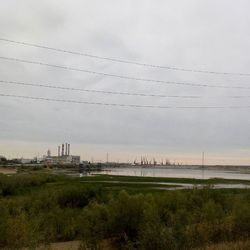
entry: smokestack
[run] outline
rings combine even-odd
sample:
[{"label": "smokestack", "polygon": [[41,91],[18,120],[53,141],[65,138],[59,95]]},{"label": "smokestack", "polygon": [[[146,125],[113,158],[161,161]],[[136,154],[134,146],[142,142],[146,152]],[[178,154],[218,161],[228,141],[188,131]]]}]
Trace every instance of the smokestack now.
[{"label": "smokestack", "polygon": [[64,156],[64,144],[62,144],[62,154],[60,155]]},{"label": "smokestack", "polygon": [[68,153],[68,145],[69,144],[65,143],[66,148],[65,149],[65,154],[67,157]]},{"label": "smokestack", "polygon": [[58,157],[60,157],[60,146],[58,146]]},{"label": "smokestack", "polygon": [[68,155],[70,155],[70,144],[68,144]]}]

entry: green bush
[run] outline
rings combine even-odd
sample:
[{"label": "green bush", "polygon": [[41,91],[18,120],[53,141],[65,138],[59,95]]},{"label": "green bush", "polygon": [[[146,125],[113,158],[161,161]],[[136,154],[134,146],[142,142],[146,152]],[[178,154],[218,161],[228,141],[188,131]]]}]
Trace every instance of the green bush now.
[{"label": "green bush", "polygon": [[117,249],[168,249],[172,250],[201,248],[211,244],[232,241],[247,240],[250,236],[250,190],[232,191],[215,190],[207,188],[201,189],[158,192],[150,194],[129,194],[123,190],[119,193],[105,189],[99,185],[89,185],[77,182],[73,179],[67,179],[63,180],[57,177],[46,175],[20,175],[8,177],[0,175],[0,182],[2,193],[0,200],[0,248],[17,249],[26,247],[32,249],[39,245],[59,241],[82,240],[85,247],[89,249],[100,249],[104,241],[108,241],[115,245]]},{"label": "green bush", "polygon": [[0,189],[3,196],[15,195],[25,190],[25,189],[37,186],[40,186],[46,183],[54,182],[58,179],[56,178],[58,177],[47,174],[42,174],[44,175],[38,174],[39,175],[31,174],[33,175],[27,174],[8,176],[1,174],[0,177]]}]

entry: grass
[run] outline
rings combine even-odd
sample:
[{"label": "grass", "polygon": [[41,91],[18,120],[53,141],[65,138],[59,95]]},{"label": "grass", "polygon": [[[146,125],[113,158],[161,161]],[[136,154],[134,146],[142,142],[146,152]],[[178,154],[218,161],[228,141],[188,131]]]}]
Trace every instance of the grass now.
[{"label": "grass", "polygon": [[[99,175],[79,177],[71,177],[63,175],[57,176],[52,174],[57,179],[52,182],[47,182],[40,185],[30,186],[25,186],[15,195],[34,193],[42,191],[51,190],[57,190],[65,186],[78,185],[76,186],[93,185],[98,186],[102,189],[107,192],[113,191],[118,192],[122,190],[126,190],[130,193],[147,193],[151,192],[155,193],[159,192],[160,193],[170,191],[166,189],[174,189],[182,186],[180,184],[202,185],[206,188],[214,184],[243,184],[250,185],[250,180],[237,180],[221,179],[217,178],[205,180],[205,179],[174,178],[162,177],[147,177],[129,176]],[[36,171],[29,173],[24,173],[20,172],[12,176],[21,177],[29,176],[52,175],[50,173],[44,174],[40,173]],[[244,190],[230,189],[232,190],[224,190],[224,192],[244,192]],[[12,178],[11,176],[7,178]]]},{"label": "grass", "polygon": [[250,241],[240,241],[236,242],[228,242],[217,244],[213,244],[209,246],[198,249],[201,250],[249,250],[250,248]]},{"label": "grass", "polygon": [[90,176],[82,177],[81,180],[84,181],[90,181],[90,180],[94,182],[99,181],[107,181],[138,182],[153,182],[174,183],[197,184],[203,184],[207,185],[218,184],[249,184],[250,186],[250,180],[225,179],[219,178],[204,179],[184,178],[161,177],[147,177],[129,176],[125,176],[105,175],[96,175],[94,176]]}]

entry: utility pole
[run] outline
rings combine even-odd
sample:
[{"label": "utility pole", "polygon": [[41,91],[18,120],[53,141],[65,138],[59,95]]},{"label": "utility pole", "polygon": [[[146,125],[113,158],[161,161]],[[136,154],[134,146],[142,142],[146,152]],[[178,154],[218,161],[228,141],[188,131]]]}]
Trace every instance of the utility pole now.
[{"label": "utility pole", "polygon": [[202,152],[202,179],[204,179],[204,152]]},{"label": "utility pole", "polygon": [[109,163],[109,153],[107,153],[106,158],[106,162]]}]

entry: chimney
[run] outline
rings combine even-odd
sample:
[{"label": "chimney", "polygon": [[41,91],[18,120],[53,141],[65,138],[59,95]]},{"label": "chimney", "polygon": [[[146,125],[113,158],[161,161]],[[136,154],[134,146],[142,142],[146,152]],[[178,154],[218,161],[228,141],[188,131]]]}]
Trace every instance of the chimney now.
[{"label": "chimney", "polygon": [[68,155],[70,155],[70,144],[68,144]]},{"label": "chimney", "polygon": [[60,146],[58,146],[58,157],[60,157]]},{"label": "chimney", "polygon": [[62,144],[62,154],[60,155],[64,156],[64,144]]},{"label": "chimney", "polygon": [[65,154],[67,157],[68,153],[68,145],[69,144],[65,143]]}]

